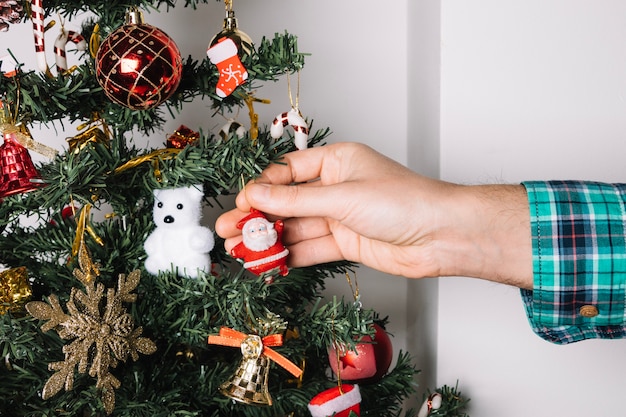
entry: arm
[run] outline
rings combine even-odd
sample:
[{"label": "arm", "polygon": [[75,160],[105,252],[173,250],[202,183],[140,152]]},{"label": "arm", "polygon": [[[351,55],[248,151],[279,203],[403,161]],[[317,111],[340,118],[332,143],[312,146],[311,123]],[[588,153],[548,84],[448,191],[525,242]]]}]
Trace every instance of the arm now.
[{"label": "arm", "polygon": [[285,222],[284,242],[291,252],[290,266],[303,266],[344,259],[361,263],[387,273],[413,278],[444,276],[470,276],[532,289],[532,256],[528,207],[525,190],[521,185],[462,186],[421,176],[363,145],[343,143],[299,151],[285,155],[284,163],[271,165],[256,182],[248,184],[236,199],[237,208],[222,215],[216,223],[216,232],[226,239],[226,249],[231,248],[241,241],[240,231],[234,225],[253,207]]}]

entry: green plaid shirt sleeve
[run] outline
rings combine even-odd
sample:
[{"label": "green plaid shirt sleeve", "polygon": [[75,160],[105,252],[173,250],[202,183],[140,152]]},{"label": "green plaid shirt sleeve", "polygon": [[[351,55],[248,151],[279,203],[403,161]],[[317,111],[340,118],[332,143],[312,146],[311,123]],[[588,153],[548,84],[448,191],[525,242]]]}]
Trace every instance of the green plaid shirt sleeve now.
[{"label": "green plaid shirt sleeve", "polygon": [[626,332],[626,184],[612,184],[576,181],[556,181],[542,182],[523,182],[526,188],[530,209],[533,258],[534,290],[521,290],[528,318],[534,332],[546,340],[560,344],[570,343],[591,338],[625,338]]}]

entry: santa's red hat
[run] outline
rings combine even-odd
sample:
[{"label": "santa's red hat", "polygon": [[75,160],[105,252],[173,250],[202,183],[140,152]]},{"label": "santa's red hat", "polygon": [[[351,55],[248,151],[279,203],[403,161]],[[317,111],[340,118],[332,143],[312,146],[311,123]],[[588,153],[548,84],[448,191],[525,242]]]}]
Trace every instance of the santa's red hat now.
[{"label": "santa's red hat", "polygon": [[348,417],[351,411],[360,417],[360,407],[361,397],[358,385],[343,384],[341,387],[335,387],[322,392],[315,396],[308,405],[308,409],[313,417]]},{"label": "santa's red hat", "polygon": [[266,219],[265,215],[263,213],[256,209],[252,208],[250,214],[243,218],[237,223],[236,227],[239,229],[243,229],[244,225],[250,220],[254,219],[255,218],[261,218]]}]

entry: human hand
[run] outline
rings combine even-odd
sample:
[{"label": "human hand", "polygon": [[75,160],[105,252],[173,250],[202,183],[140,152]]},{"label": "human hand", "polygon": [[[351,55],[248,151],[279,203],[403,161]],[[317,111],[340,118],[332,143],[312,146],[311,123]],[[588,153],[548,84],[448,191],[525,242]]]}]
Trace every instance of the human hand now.
[{"label": "human hand", "polygon": [[[484,202],[492,198],[476,198],[477,189],[428,178],[415,173],[398,163],[361,144],[342,143],[288,153],[282,162],[269,166],[258,179],[246,185],[236,198],[236,208],[220,216],[215,227],[217,233],[224,238],[227,252],[241,241],[241,231],[235,226],[253,207],[276,219],[285,219],[283,242],[290,250],[289,264],[293,267],[306,266],[343,259],[364,264],[382,272],[414,278],[454,275],[465,275],[492,279],[495,271],[485,270],[493,261],[485,261],[486,251],[501,250],[489,242],[502,233],[497,229],[489,236],[481,237],[494,228],[481,220],[490,212]],[[525,194],[521,186],[514,186],[515,201],[526,211]],[[525,220],[521,219],[512,222],[517,226]]]}]

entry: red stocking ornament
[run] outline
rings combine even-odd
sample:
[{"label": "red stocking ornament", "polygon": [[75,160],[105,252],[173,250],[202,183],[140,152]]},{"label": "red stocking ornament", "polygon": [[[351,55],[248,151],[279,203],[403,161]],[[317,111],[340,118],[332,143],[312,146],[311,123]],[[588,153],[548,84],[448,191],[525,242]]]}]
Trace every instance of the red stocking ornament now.
[{"label": "red stocking ornament", "polygon": [[246,54],[250,54],[250,48],[252,45],[252,40],[247,34],[239,29],[231,1],[226,3],[226,17],[223,23],[223,29],[217,34],[211,40],[207,49],[207,55],[212,63],[217,66],[219,73],[219,78],[216,88],[216,93],[219,97],[224,98],[230,95],[239,86],[246,82],[248,77],[248,73],[240,59]]},{"label": "red stocking ornament", "polygon": [[238,56],[238,47],[231,38],[223,37],[218,40],[216,44],[210,47],[207,51],[207,55],[212,63],[217,66],[219,73],[219,79],[216,88],[216,93],[219,97],[224,98],[230,95],[237,87],[245,82],[248,77],[248,73]]}]

